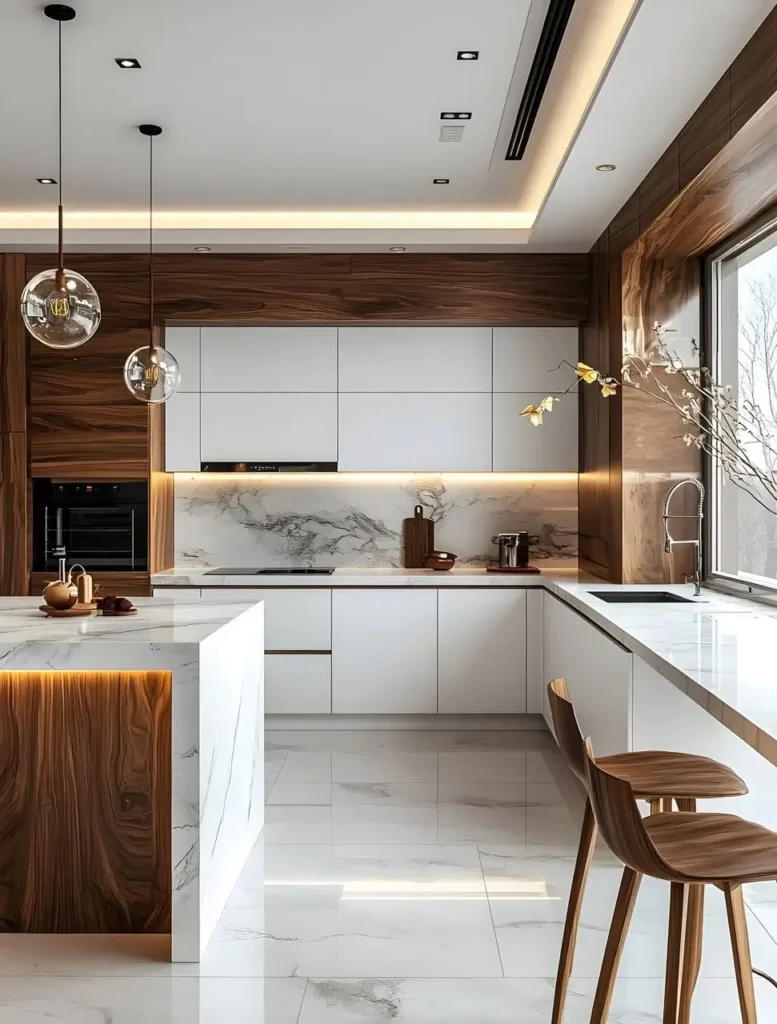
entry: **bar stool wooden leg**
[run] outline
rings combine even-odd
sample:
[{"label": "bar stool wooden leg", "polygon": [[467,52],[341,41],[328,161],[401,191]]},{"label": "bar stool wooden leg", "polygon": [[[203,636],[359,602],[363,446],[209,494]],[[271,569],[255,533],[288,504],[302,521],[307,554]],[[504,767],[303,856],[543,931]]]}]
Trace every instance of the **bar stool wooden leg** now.
[{"label": "bar stool wooden leg", "polygon": [[[689,887],[686,935],[680,989],[680,1001],[678,1017],[678,1024],[689,1024],[692,999],[697,982],[701,963],[702,949],[704,894],[704,886],[693,885]],[[677,799],[678,811],[683,812],[696,812],[697,804],[695,798]]]},{"label": "bar stool wooden leg", "polygon": [[590,1020],[590,1024],[604,1024],[607,1020],[619,963],[642,876],[642,875],[625,866],[614,911],[603,959]]},{"label": "bar stool wooden leg", "polygon": [[571,974],[585,886],[596,843],[596,826],[590,800],[586,800],[585,810],[579,846],[573,876],[565,922],[555,990],[551,1024],[561,1024],[569,980]]},{"label": "bar stool wooden leg", "polygon": [[728,919],[734,957],[734,964],[742,1018],[742,1024],[757,1024],[757,1015],[750,950],[742,888],[737,883],[726,883],[723,887],[725,895]]},{"label": "bar stool wooden leg", "polygon": [[663,1020],[664,1024],[677,1024],[680,1001],[680,990],[687,922],[688,900],[688,885],[672,882],[670,890],[670,902]]}]

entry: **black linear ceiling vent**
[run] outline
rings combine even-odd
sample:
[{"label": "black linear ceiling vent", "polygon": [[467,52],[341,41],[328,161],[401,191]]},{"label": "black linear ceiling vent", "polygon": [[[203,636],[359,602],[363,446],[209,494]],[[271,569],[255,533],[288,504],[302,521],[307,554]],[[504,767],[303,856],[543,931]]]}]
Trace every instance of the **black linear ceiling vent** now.
[{"label": "black linear ceiling vent", "polygon": [[524,154],[543,98],[546,87],[574,5],[575,0],[550,0],[537,49],[531,66],[506,155],[505,160],[521,160]]}]

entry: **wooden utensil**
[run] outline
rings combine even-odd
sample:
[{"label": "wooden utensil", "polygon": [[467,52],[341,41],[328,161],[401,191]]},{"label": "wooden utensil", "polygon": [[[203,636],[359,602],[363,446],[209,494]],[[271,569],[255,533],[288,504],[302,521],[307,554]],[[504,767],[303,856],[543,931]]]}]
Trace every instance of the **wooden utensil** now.
[{"label": "wooden utensil", "polygon": [[403,520],[402,526],[403,546],[403,566],[407,568],[423,568],[425,564],[425,558],[434,549],[434,525],[432,521],[424,517],[424,511],[422,505],[416,505],[414,509],[414,516]]}]

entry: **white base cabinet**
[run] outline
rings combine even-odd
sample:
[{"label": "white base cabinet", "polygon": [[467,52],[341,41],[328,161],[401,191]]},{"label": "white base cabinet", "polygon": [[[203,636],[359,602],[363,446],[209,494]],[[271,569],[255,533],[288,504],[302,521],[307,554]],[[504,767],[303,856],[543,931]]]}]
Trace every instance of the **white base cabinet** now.
[{"label": "white base cabinet", "polygon": [[524,714],[527,709],[526,686],[526,590],[458,589],[438,590],[438,711],[442,714]]},{"label": "white base cabinet", "polygon": [[265,658],[265,713],[270,714],[331,714],[331,659],[330,655],[306,654],[267,654]]},{"label": "white base cabinet", "polygon": [[437,712],[437,590],[334,590],[332,594],[332,712],[336,714],[433,714]]},{"label": "white base cabinet", "polygon": [[[631,738],[632,690],[632,654],[602,632],[571,608],[546,592],[543,596],[543,671],[546,683],[557,677],[565,677],[583,734],[591,738],[595,755],[619,754],[630,749]],[[550,713],[545,693],[543,709],[547,722],[551,725]]]}]

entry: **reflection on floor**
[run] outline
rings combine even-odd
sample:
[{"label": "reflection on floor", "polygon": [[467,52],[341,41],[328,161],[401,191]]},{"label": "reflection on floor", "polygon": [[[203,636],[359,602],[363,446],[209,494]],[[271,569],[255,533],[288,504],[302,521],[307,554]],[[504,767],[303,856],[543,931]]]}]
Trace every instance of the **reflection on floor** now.
[{"label": "reflection on floor", "polygon": [[[268,823],[201,965],[169,965],[159,939],[0,935],[0,1021],[7,1024],[343,1024],[397,1020],[406,1024],[542,1024],[549,1019],[561,927],[578,834],[582,800],[546,733],[273,732],[268,734]],[[646,881],[640,895],[624,957],[610,1020],[616,1024],[659,1024],[661,1015],[668,886]],[[588,892],[565,1024],[586,1023],[620,871],[618,864],[600,848]],[[694,1024],[728,1024],[739,1019],[730,948],[721,898],[711,891],[707,900],[704,955],[693,1015]],[[753,962],[775,976],[777,970],[777,888],[757,885],[747,891]],[[777,1020],[777,990],[756,980],[762,1022]]]}]

